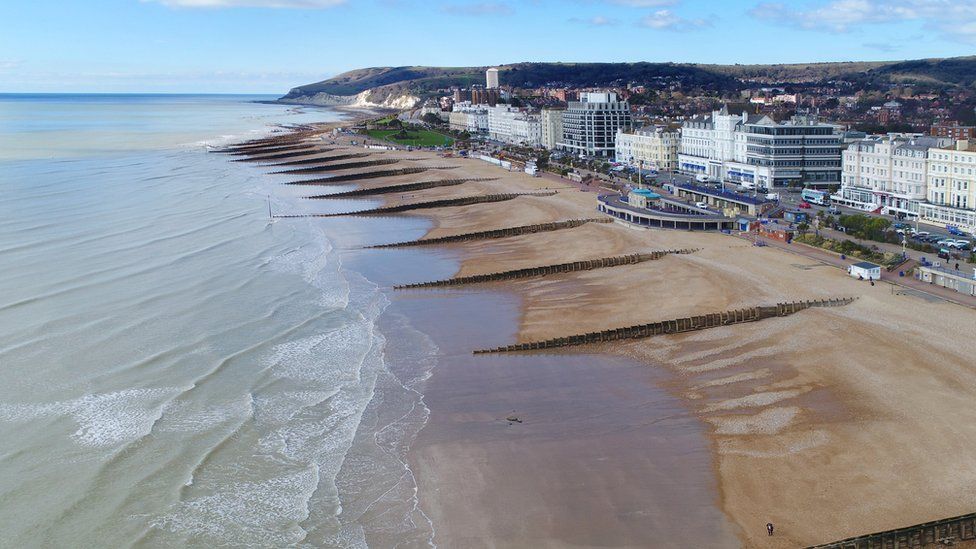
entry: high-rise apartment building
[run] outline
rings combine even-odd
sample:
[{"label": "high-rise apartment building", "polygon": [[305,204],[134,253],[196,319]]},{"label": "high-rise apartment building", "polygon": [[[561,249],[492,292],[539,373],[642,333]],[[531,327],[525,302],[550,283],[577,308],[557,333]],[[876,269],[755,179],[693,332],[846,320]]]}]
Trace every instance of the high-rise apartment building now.
[{"label": "high-rise apartment building", "polygon": [[542,109],[541,114],[542,136],[541,141],[544,148],[551,150],[556,148],[558,143],[562,140],[563,130],[563,109]]},{"label": "high-rise apartment building", "polygon": [[489,68],[486,72],[486,89],[499,89],[499,70],[496,68]]},{"label": "high-rise apartment building", "polygon": [[619,101],[615,92],[583,93],[581,94],[580,101],[568,103],[568,107],[563,113],[563,136],[557,147],[580,155],[600,157],[613,157],[616,134],[619,129],[628,130],[632,127],[632,119],[628,102]]}]

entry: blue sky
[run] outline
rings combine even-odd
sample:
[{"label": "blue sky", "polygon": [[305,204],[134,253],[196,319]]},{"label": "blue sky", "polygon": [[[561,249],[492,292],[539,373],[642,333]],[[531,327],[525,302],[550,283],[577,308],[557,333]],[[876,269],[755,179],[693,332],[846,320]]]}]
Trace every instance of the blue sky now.
[{"label": "blue sky", "polygon": [[2,0],[0,10],[0,92],[144,92],[285,93],[290,87],[326,78],[346,70],[369,66],[430,65],[486,65],[525,61],[661,61],[715,63],[778,63],[853,60],[881,60],[968,55],[976,51],[976,0],[812,0],[806,1],[700,0]]}]

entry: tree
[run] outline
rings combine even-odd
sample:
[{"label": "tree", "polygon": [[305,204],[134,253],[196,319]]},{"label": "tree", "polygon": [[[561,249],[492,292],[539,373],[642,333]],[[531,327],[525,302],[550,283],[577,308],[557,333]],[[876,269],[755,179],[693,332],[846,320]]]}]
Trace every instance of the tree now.
[{"label": "tree", "polygon": [[440,125],[442,121],[439,116],[433,113],[427,113],[422,116],[422,121],[433,126]]},{"label": "tree", "polygon": [[802,222],[797,225],[797,229],[800,235],[804,235],[805,234],[809,231],[810,226],[806,221]]}]

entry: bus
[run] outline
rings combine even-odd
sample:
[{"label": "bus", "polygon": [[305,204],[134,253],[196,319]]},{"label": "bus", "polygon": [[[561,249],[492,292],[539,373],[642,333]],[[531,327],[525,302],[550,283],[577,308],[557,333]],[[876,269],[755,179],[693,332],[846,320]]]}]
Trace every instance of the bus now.
[{"label": "bus", "polygon": [[804,189],[801,193],[801,198],[807,202],[824,206],[829,205],[829,192],[812,189]]}]

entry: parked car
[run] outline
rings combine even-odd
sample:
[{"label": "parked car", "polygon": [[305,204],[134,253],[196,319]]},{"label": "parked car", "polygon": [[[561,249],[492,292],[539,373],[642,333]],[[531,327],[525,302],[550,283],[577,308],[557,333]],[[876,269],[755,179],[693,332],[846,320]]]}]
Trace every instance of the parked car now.
[{"label": "parked car", "polygon": [[708,203],[703,201],[700,201],[695,203],[696,207],[704,209],[708,209],[709,205]]},{"label": "parked car", "polygon": [[831,215],[841,215],[841,210],[835,206],[831,206],[827,209],[827,213]]},{"label": "parked car", "polygon": [[917,238],[921,239],[925,239],[932,235],[930,233],[926,231],[918,231],[913,235]]},{"label": "parked car", "polygon": [[949,225],[951,226],[947,226],[947,231],[952,235],[959,236],[963,236],[966,234],[965,233],[956,227]]},{"label": "parked car", "polygon": [[811,209],[812,205],[806,201],[802,201],[797,204],[798,208],[803,209]]}]

